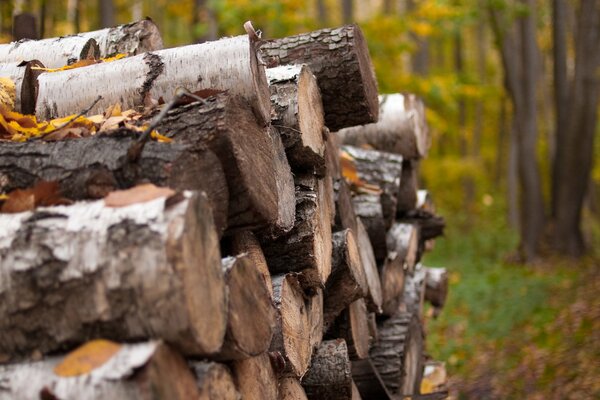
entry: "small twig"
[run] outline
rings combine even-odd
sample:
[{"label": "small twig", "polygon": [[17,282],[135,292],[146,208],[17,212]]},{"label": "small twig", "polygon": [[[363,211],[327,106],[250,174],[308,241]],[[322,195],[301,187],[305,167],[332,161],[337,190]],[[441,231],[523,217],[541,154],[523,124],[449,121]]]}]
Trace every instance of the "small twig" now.
[{"label": "small twig", "polygon": [[59,126],[54,130],[57,130],[62,129],[68,126],[76,120],[81,117],[88,113],[102,98],[102,96],[98,96],[98,98],[86,109],[82,111],[78,114],[65,123]]}]

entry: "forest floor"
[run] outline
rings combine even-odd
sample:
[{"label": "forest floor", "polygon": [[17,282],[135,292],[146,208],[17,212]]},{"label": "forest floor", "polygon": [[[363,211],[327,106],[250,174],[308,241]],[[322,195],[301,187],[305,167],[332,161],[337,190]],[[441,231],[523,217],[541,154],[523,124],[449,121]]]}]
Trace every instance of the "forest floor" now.
[{"label": "forest floor", "polygon": [[[427,351],[433,358],[447,361],[451,399],[600,399],[600,242],[591,244],[596,253],[581,261],[555,259],[528,266],[511,264],[509,254],[515,249],[517,237],[504,225],[502,211],[490,209],[473,224],[455,214],[449,220],[445,238],[439,239],[433,252],[426,256],[424,263],[429,266],[445,266],[450,272],[449,296],[445,307],[437,319],[427,321]],[[595,238],[600,237],[596,226]],[[442,215],[453,215],[440,210]]]}]

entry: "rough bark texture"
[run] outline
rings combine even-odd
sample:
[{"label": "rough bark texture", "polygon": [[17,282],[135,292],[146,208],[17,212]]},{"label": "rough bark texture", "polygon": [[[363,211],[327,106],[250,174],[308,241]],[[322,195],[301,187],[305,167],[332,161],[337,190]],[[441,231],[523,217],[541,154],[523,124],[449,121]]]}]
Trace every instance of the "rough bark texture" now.
[{"label": "rough bark texture", "polygon": [[416,208],[418,199],[418,193],[417,162],[410,160],[404,160],[400,183],[400,189],[398,195],[398,200],[397,209],[398,215],[402,215],[407,212]]},{"label": "rough bark texture", "polygon": [[261,355],[243,360],[236,361],[232,363],[232,369],[236,385],[240,393],[243,400],[256,400],[277,399],[278,389],[276,372],[274,371],[268,352]]},{"label": "rough bark texture", "polygon": [[415,315],[408,313],[400,313],[385,321],[380,327],[379,341],[373,346],[370,353],[373,364],[378,371],[386,387],[393,395],[401,398],[405,395],[409,396],[420,393],[420,387],[423,371],[424,362],[423,355],[423,334],[420,321]]},{"label": "rough bark texture", "polygon": [[277,311],[277,323],[270,351],[280,353],[286,364],[281,372],[284,376],[294,376],[298,378],[302,377],[308,368],[310,361],[312,350],[310,336],[311,327],[303,291],[295,274],[273,276],[274,303]]},{"label": "rough bark texture", "polygon": [[231,254],[236,256],[243,254],[250,258],[251,261],[254,266],[261,274],[269,292],[271,300],[273,296],[273,292],[270,272],[269,272],[266,260],[263,253],[259,242],[255,235],[250,231],[240,231],[228,237],[229,250]]},{"label": "rough bark texture", "polygon": [[362,398],[366,400],[368,399],[389,400],[393,398],[385,386],[377,370],[372,363],[371,359],[369,358],[362,360],[358,360],[352,361],[352,370],[353,380]]},{"label": "rough bark texture", "polygon": [[307,64],[316,76],[322,96],[326,126],[334,132],[345,127],[375,122],[378,117],[377,83],[364,36],[358,25],[347,25],[336,29],[326,29],[268,41],[261,45],[262,55],[269,67],[273,67],[286,64]]},{"label": "rough bark texture", "polygon": [[348,354],[351,360],[363,359],[369,357],[369,350],[371,342],[371,338],[369,330],[368,313],[364,299],[360,299],[353,302],[339,315],[334,324],[328,332],[326,337],[333,338],[341,338],[345,340],[348,348]]},{"label": "rough bark texture", "polygon": [[291,377],[284,377],[279,380],[279,400],[308,400],[304,389],[298,379]]},{"label": "rough bark texture", "polygon": [[387,233],[386,239],[388,248],[390,252],[394,252],[400,260],[401,264],[403,264],[408,272],[412,274],[419,257],[419,230],[418,225],[409,223],[395,222]]},{"label": "rough bark texture", "polygon": [[313,356],[309,370],[303,378],[302,383],[307,395],[308,399],[321,400],[347,400],[351,399],[352,393],[352,378],[350,361],[346,344],[343,339],[337,339],[323,342]]},{"label": "rough bark texture", "polygon": [[446,268],[441,268],[423,267],[425,271],[425,300],[431,303],[436,309],[440,309],[444,307],[446,301],[448,290],[448,274]]},{"label": "rough bark texture", "polygon": [[326,284],[324,307],[324,329],[327,331],[338,315],[351,303],[366,296],[368,292],[367,278],[362,263],[354,234],[349,228],[343,231],[337,232],[333,235],[333,249],[332,272]]},{"label": "rough bark texture", "polygon": [[15,84],[16,88],[15,111],[25,114],[33,114],[35,111],[35,105],[38,89],[37,78],[42,71],[34,68],[44,68],[43,64],[37,60],[17,62],[0,64],[0,77],[10,78]]},{"label": "rough bark texture", "polygon": [[381,205],[386,228],[390,227],[396,215],[398,192],[399,194],[402,170],[402,157],[395,154],[381,151],[371,150],[364,149],[352,146],[342,146],[342,150],[353,159],[353,163],[358,173],[358,177],[364,182],[376,186],[382,190],[381,197]]},{"label": "rough bark texture", "polygon": [[306,65],[294,66],[290,65],[267,69],[267,74],[271,95],[271,102],[274,115],[270,121],[281,136],[290,163],[295,171],[315,171],[322,176],[325,170],[324,116],[320,93],[316,80],[310,69]]},{"label": "rough bark texture", "polygon": [[334,184],[335,214],[335,219],[334,230],[351,229],[356,235],[357,229],[357,218],[352,200],[352,196],[350,188],[348,184],[344,178],[335,180]]},{"label": "rough bark texture", "polygon": [[309,298],[307,308],[308,315],[310,326],[310,337],[311,347],[314,349],[318,347],[322,342],[324,331],[324,296],[323,289],[319,288],[316,288],[313,295]]},{"label": "rough bark texture", "polygon": [[168,341],[184,354],[200,356],[214,353],[220,349],[225,332],[226,320],[226,294],[220,262],[218,240],[209,204],[204,195],[185,191],[178,203],[170,205],[165,197],[120,208],[107,208],[103,201],[51,207],[18,214],[0,214],[0,226],[6,227],[0,234],[0,272],[3,276],[0,286],[0,353],[16,355],[38,350],[45,353],[64,349],[94,337],[123,341],[157,337]]},{"label": "rough bark texture", "polygon": [[368,234],[360,218],[357,218],[357,232],[356,239],[362,263],[365,273],[369,290],[366,298],[369,310],[377,313],[381,313],[382,297],[382,288],[376,261]]},{"label": "rough bark texture", "polygon": [[220,94],[206,100],[205,104],[195,103],[179,107],[169,112],[157,129],[162,133],[174,138],[176,142],[182,142],[200,148],[209,148],[219,157],[224,169],[229,190],[229,207],[228,226],[231,231],[243,229],[268,228],[276,230],[285,230],[290,228],[288,218],[281,218],[279,201],[289,204],[291,187],[283,181],[278,183],[280,170],[274,168],[280,161],[276,159],[281,155],[274,146],[273,141],[266,129],[259,127],[246,102],[239,97]]},{"label": "rough bark texture", "polygon": [[275,311],[273,307],[270,294],[265,281],[260,273],[253,264],[251,258],[245,255],[234,257],[228,257],[222,260],[223,272],[228,291],[228,306],[227,329],[224,342],[217,358],[223,360],[232,360],[248,358],[262,353],[268,350],[273,334],[275,322]]},{"label": "rough bark texture", "polygon": [[300,279],[304,288],[321,287],[326,283],[331,271],[332,237],[330,224],[332,211],[326,201],[324,180],[318,180],[314,174],[295,175],[296,191],[296,213],[294,227],[289,233],[262,245],[271,273],[297,272],[301,273]]},{"label": "rough bark texture", "polygon": [[425,157],[430,146],[430,139],[425,117],[425,109],[422,101],[413,95],[392,94],[379,96],[380,108],[380,116],[378,122],[371,124],[343,129],[337,133],[345,144],[356,146],[368,145],[378,150],[395,153],[409,159],[415,159]]},{"label": "rough bark texture", "polygon": [[[128,109],[143,106],[150,97],[157,100],[162,97],[166,101],[170,100],[179,86],[193,92],[203,89],[213,89],[226,90],[231,94],[244,98],[252,108],[260,124],[265,126],[270,120],[270,106],[269,91],[264,67],[258,64],[254,48],[256,44],[247,36],[239,36],[206,43],[156,51],[122,59],[108,63],[103,63],[81,68],[41,75],[39,81],[39,93],[36,108],[37,118],[48,119],[79,112],[94,102],[99,95],[103,98],[89,111],[90,115],[100,113],[110,105],[120,102],[123,109]],[[47,66],[43,59],[38,58]]]},{"label": "rough bark texture", "polygon": [[0,191],[9,192],[14,189],[31,187],[37,180],[58,181],[62,195],[73,200],[101,198],[112,190],[128,188],[140,182],[150,182],[158,186],[167,186],[177,190],[201,190],[206,192],[211,204],[216,225],[219,233],[223,232],[227,226],[228,198],[227,181],[219,160],[213,152],[207,149],[197,149],[190,145],[178,143],[159,143],[152,141],[147,143],[140,159],[136,164],[126,163],[126,153],[140,135],[124,128],[106,135],[97,135],[92,137],[51,142],[33,141],[22,143],[0,142]]},{"label": "rough bark texture", "polygon": [[355,213],[360,218],[368,233],[371,243],[375,258],[378,262],[382,262],[387,255],[388,250],[386,240],[386,222],[383,214],[382,203],[382,195],[378,193],[365,193],[356,195],[352,199]]},{"label": "rough bark texture", "polygon": [[163,49],[163,42],[158,27],[150,18],[123,25],[79,34],[81,36],[95,40],[100,48],[100,57],[108,57],[117,54],[123,53],[129,55],[136,55],[142,53]]},{"label": "rough bark texture", "polygon": [[230,370],[224,365],[213,362],[193,362],[192,367],[194,372],[199,393],[198,400],[211,400],[215,399],[230,400],[241,400],[240,395],[236,389]]},{"label": "rough bark texture", "polygon": [[419,264],[418,264],[412,276],[408,275],[405,279],[405,283],[404,292],[400,309],[403,312],[408,312],[422,319],[425,294],[426,287],[425,286],[426,273],[424,268]]},{"label": "rough bark texture", "polygon": [[390,316],[396,313],[401,302],[404,290],[405,272],[403,260],[397,253],[391,252],[386,259],[382,267],[380,272],[382,291],[382,296],[383,300],[382,305],[383,315]]},{"label": "rough bark texture", "polygon": [[62,377],[55,374],[54,367],[65,359],[60,356],[55,356],[36,362],[12,364],[0,366],[0,399],[50,399],[73,400],[89,399],[106,400],[120,399],[127,400],[146,399],[150,390],[155,400],[180,400],[197,399],[199,394],[194,377],[183,358],[160,341],[137,344],[122,345],[118,352],[105,363],[89,372],[78,376]]},{"label": "rough bark texture", "polygon": [[95,40],[76,35],[63,37],[38,40],[29,40],[25,39],[7,44],[0,45],[0,63],[7,63],[34,60],[39,60],[46,68],[59,68],[83,59],[94,58],[98,58],[99,54],[99,49]]},{"label": "rough bark texture", "polygon": [[397,221],[400,223],[418,226],[419,248],[419,253],[416,260],[418,260],[425,246],[426,242],[436,238],[444,234],[445,224],[445,219],[442,217],[420,209],[417,209],[404,214],[402,218]]}]

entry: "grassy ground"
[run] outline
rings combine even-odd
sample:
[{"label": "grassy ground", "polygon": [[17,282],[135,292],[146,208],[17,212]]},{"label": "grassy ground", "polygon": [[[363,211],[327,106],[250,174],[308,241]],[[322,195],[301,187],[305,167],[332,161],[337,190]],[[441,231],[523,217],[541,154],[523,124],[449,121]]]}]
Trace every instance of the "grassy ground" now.
[{"label": "grassy ground", "polygon": [[490,207],[474,224],[462,219],[460,214],[445,213],[449,224],[445,238],[438,240],[434,251],[426,256],[424,263],[429,266],[446,266],[450,272],[450,289],[447,305],[438,319],[427,321],[427,350],[435,359],[446,360],[451,379],[451,391],[453,399],[600,399],[600,260],[593,256],[581,261],[555,260],[529,266],[510,264],[507,255],[515,249],[517,237],[503,223],[503,212]]}]

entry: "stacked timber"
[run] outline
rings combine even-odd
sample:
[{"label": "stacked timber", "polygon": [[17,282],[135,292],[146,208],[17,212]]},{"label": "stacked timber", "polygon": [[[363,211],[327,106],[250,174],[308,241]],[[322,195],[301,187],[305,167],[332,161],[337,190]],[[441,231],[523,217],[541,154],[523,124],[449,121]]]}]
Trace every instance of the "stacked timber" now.
[{"label": "stacked timber", "polygon": [[[15,110],[37,115],[39,120],[62,118],[53,133],[83,121],[112,121],[112,128],[47,140],[46,131],[27,141],[0,140],[0,319],[0,399],[146,399],[242,399],[393,399],[418,395],[424,367],[423,303],[429,301],[437,314],[444,305],[447,291],[446,270],[421,266],[422,254],[443,231],[443,219],[437,216],[429,193],[417,190],[417,166],[429,143],[421,102],[413,96],[377,98],[377,85],[363,34],[355,24],[264,42],[247,22],[246,35],[164,50],[156,25],[148,20],[68,37],[0,46],[0,75],[15,82]],[[116,61],[85,61],[76,68],[60,68],[79,59],[127,54]],[[11,131],[1,125],[0,137],[11,138]],[[40,69],[43,64],[59,71]]]}]

